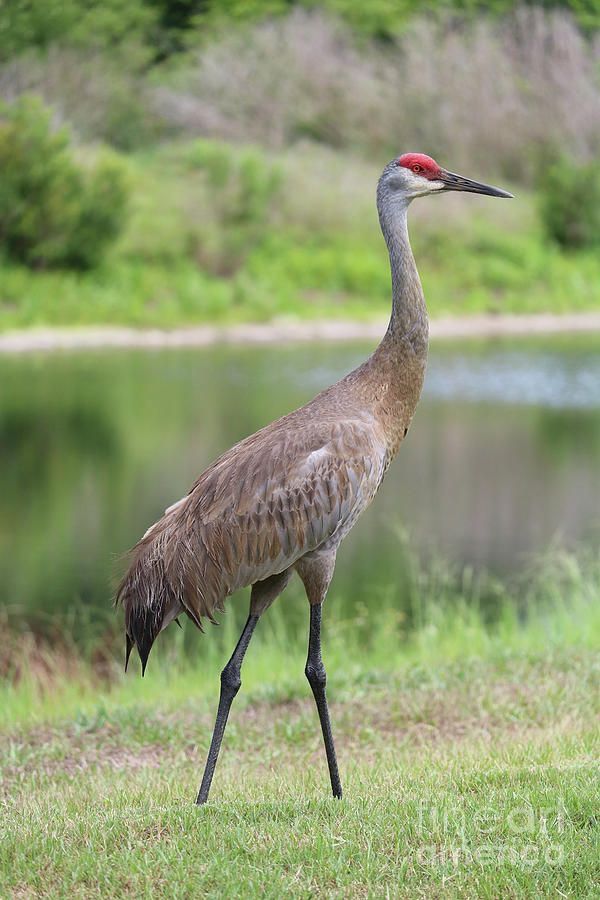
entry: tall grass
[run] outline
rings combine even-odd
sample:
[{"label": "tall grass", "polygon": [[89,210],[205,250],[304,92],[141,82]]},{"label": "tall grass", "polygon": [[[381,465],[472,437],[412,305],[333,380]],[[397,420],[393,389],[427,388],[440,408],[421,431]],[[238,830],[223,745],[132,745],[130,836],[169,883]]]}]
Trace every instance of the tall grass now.
[{"label": "tall grass", "polygon": [[482,17],[464,22],[417,18],[391,47],[356,42],[347,26],[321,13],[296,10],[286,17],[231,31],[197,52],[195,61],[176,74],[170,85],[156,90],[157,111],[175,130],[236,140],[252,140],[278,149],[305,137],[339,148],[351,148],[384,157],[406,148],[430,152],[468,170],[474,166],[511,174],[514,179],[534,182],[541,161],[565,146],[574,157],[589,159],[600,147],[600,85],[597,69],[597,40],[584,38],[569,14],[524,6],[502,20]]},{"label": "tall grass", "polygon": [[[383,597],[365,606],[351,619],[337,619],[333,602],[326,607],[324,627],[324,652],[334,688],[375,678],[377,672],[435,667],[438,663],[485,659],[500,665],[525,654],[558,654],[567,649],[595,650],[600,644],[600,557],[555,551],[539,561],[517,584],[509,585],[468,570],[460,572],[438,562],[424,569],[415,561],[409,563],[406,576],[411,597],[410,613],[402,612]],[[174,627],[160,637],[152,653],[145,680],[140,680],[133,658],[130,672],[124,677],[112,629],[85,651],[74,645],[64,631],[59,646],[37,638],[30,632],[17,634],[6,628],[0,667],[0,727],[11,727],[23,722],[45,720],[93,708],[148,703],[173,706],[191,697],[213,696],[219,673],[237,640],[240,624],[241,604],[223,616],[221,630],[198,636],[190,624],[182,631]],[[306,649],[306,629],[290,623],[280,604],[275,604],[261,622],[244,667],[244,690],[252,696],[288,699],[304,688],[302,674]]]},{"label": "tall grass", "polygon": [[289,14],[245,25],[227,21],[175,62],[145,71],[136,51],[87,52],[55,44],[44,54],[29,52],[0,65],[0,97],[11,102],[24,92],[37,92],[52,106],[59,121],[69,123],[83,140],[104,139],[125,150],[152,143],[163,135],[194,135],[261,144],[277,150],[306,139],[346,151],[358,151],[382,161],[402,149],[418,149],[448,160],[457,168],[482,167],[531,184],[536,181],[540,166],[563,150],[577,160],[588,162],[600,149],[600,83],[597,64],[600,40],[596,32],[584,36],[569,12],[525,5],[499,19],[496,15],[414,17],[395,40],[383,44],[359,37],[347,24],[320,10],[293,9]]},{"label": "tall grass", "polygon": [[0,65],[0,98],[11,104],[22,95],[36,93],[52,108],[56,125],[69,125],[80,142],[103,140],[122,150],[128,151],[156,139],[158,132],[158,123],[152,116],[148,81],[133,67],[131,59],[117,55],[53,45],[43,55],[32,51],[18,55]]}]

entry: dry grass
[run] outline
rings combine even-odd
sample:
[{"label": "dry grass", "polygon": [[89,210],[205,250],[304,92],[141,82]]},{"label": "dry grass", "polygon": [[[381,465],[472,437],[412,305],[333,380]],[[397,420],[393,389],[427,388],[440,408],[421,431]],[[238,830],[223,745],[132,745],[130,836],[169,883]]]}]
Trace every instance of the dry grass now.
[{"label": "dry grass", "polygon": [[59,126],[68,125],[78,141],[105,140],[125,150],[145,142],[152,132],[148,85],[138,72],[131,70],[130,61],[97,52],[84,51],[56,45],[50,47],[42,56],[30,51],[0,64],[0,98],[10,104],[24,94],[38,94],[53,110],[55,124]]},{"label": "dry grass", "polygon": [[11,102],[26,91],[39,94],[54,107],[57,122],[68,122],[81,140],[105,139],[126,150],[155,141],[158,132],[221,138],[237,142],[253,142],[278,150],[305,139],[376,158],[377,165],[401,149],[419,149],[450,160],[458,168],[481,167],[533,183],[542,164],[562,150],[581,161],[590,160],[600,149],[600,81],[598,75],[599,35],[584,36],[569,12],[524,6],[503,18],[422,17],[414,19],[392,45],[358,40],[349,26],[319,10],[293,9],[288,15],[237,28],[232,22],[173,66],[144,75],[136,55],[88,53],[55,45],[42,55],[28,53],[0,65],[0,97]]},{"label": "dry grass", "polygon": [[336,147],[354,148],[384,156],[403,148],[416,148],[446,157],[465,169],[486,159],[486,168],[511,173],[514,177],[533,181],[541,159],[563,147],[582,160],[594,155],[600,143],[600,86],[596,70],[597,46],[581,34],[571,17],[563,12],[524,7],[502,21],[483,18],[463,24],[417,19],[391,49],[369,44],[356,46],[351,30],[323,14],[295,10],[286,18],[263,22],[247,30],[232,31],[197,54],[196,61],[169,86],[156,92],[158,112],[170,125],[186,132],[261,143],[278,149],[305,137]]}]

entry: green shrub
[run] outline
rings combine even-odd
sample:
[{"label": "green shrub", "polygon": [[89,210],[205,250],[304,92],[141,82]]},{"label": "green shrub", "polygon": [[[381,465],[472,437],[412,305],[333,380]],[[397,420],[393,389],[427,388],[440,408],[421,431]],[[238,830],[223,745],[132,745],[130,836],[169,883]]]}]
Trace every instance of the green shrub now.
[{"label": "green shrub", "polygon": [[256,148],[242,148],[215,141],[200,140],[195,142],[188,156],[189,166],[203,173],[211,221],[203,216],[203,224],[191,235],[192,253],[203,266],[214,274],[229,275],[236,272],[265,233],[271,207],[281,181],[281,170]]},{"label": "green shrub", "polygon": [[541,214],[546,234],[561,246],[571,248],[592,247],[600,244],[600,161],[597,160],[585,166],[577,165],[570,159],[563,158],[552,165],[546,172],[540,185],[541,195]]},{"label": "green shrub", "polygon": [[[91,137],[99,138],[118,150],[126,153],[134,151],[156,141],[160,130],[145,98],[143,85],[132,78],[117,76],[113,73],[109,74],[105,66],[102,73],[107,84],[107,89],[103,99],[103,115],[97,116]],[[83,113],[79,115],[79,121],[83,122],[85,117]]]},{"label": "green shrub", "polygon": [[14,106],[0,106],[0,241],[10,257],[33,268],[60,266],[75,268],[88,268],[98,263],[111,243],[119,234],[124,223],[127,199],[124,171],[118,160],[111,155],[102,156],[92,168],[84,169],[75,162],[66,131],[52,130],[50,113],[36,97],[23,97]]},{"label": "green shrub", "polygon": [[103,48],[111,50],[123,46],[134,50],[135,45],[146,44],[151,47],[159,25],[158,10],[152,8],[154,4],[138,0],[75,0],[11,0],[0,5],[0,59],[5,59],[32,48],[46,49],[55,44],[98,49]]}]

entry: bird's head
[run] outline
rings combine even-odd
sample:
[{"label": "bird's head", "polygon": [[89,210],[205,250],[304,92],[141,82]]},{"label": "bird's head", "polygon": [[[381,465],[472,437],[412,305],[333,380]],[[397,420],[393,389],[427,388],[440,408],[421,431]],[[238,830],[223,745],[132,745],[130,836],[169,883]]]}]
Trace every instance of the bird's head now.
[{"label": "bird's head", "polygon": [[429,194],[456,191],[475,193],[496,197],[510,198],[514,196],[508,192],[492,186],[478,182],[445,170],[432,157],[418,153],[406,153],[391,161],[385,168],[379,181],[379,192],[390,200],[406,205],[415,198]]}]

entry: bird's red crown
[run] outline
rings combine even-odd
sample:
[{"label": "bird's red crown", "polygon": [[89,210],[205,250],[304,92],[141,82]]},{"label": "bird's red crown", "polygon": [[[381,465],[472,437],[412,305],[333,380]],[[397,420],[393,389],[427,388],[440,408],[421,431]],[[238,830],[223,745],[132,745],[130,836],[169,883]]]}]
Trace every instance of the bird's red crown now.
[{"label": "bird's red crown", "polygon": [[416,174],[431,180],[437,179],[442,169],[432,157],[419,153],[406,153],[399,157],[397,161],[397,165],[408,169]]}]

